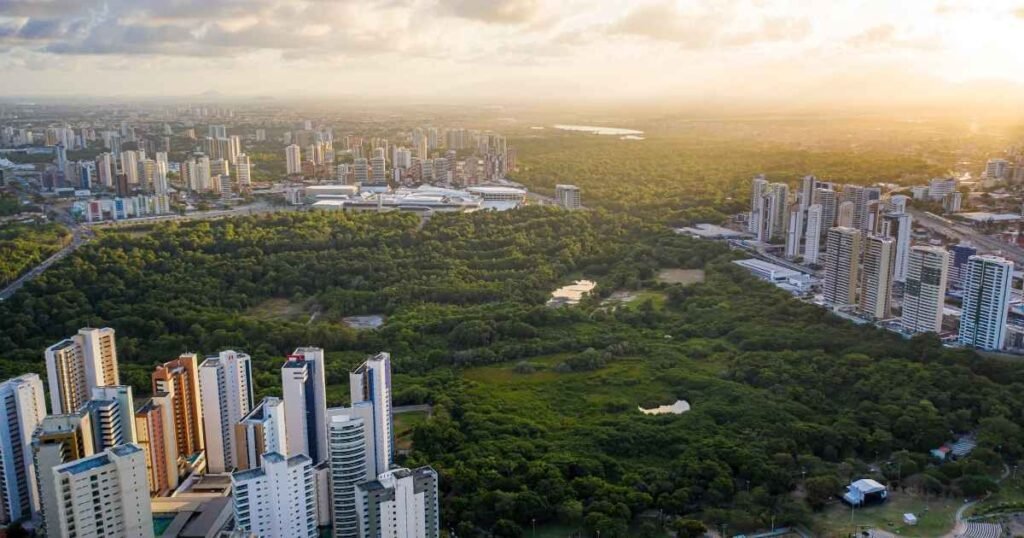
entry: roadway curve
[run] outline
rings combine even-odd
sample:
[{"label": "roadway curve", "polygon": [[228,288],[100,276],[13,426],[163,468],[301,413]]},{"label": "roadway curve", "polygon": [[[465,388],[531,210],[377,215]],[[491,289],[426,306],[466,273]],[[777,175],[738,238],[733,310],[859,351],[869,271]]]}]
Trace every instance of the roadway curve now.
[{"label": "roadway curve", "polygon": [[908,209],[913,218],[913,224],[921,226],[950,239],[962,241],[970,243],[982,253],[993,254],[998,254],[1014,262],[1017,267],[1024,267],[1024,249],[1015,244],[1007,243],[998,239],[979,232],[969,226],[958,223],[951,223],[919,210]]}]

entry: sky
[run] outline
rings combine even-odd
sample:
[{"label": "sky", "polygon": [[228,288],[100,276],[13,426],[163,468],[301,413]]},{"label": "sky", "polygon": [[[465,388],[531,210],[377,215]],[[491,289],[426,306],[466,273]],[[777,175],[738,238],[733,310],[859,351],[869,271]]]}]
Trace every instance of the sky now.
[{"label": "sky", "polygon": [[995,95],[1024,96],[1024,0],[862,1],[772,0],[0,0],[0,96],[187,96],[210,92],[241,96],[362,96],[480,100],[604,101],[625,100],[765,100],[796,101],[872,99],[896,102],[953,95],[983,100]]}]

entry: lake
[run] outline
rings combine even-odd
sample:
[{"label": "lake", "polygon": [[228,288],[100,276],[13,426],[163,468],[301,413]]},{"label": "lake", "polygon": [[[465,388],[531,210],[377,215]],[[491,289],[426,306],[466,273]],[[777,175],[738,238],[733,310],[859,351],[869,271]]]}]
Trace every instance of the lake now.
[{"label": "lake", "polygon": [[582,132],[601,135],[616,136],[633,136],[644,135],[643,131],[629,129],[597,126],[559,124],[555,124],[553,128],[566,131]]},{"label": "lake", "polygon": [[654,408],[648,409],[638,406],[638,409],[643,413],[647,415],[676,414],[681,414],[690,410],[690,404],[684,400],[677,400],[674,404],[661,406]]}]

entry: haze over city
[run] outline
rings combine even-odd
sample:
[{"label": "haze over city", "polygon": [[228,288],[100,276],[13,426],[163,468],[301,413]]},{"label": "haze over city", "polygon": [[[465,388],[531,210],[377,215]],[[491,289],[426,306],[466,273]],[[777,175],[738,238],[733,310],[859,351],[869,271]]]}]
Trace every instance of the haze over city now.
[{"label": "haze over city", "polygon": [[1018,52],[1024,25],[1024,6],[1018,0],[972,1],[769,2],[745,0],[561,0],[250,0],[6,0],[0,3],[0,94],[8,96],[131,96],[174,97],[216,92],[223,96],[415,98],[445,101],[607,101],[656,99],[671,103],[705,99],[716,103],[841,104],[1019,103],[1024,83],[1024,57]]}]

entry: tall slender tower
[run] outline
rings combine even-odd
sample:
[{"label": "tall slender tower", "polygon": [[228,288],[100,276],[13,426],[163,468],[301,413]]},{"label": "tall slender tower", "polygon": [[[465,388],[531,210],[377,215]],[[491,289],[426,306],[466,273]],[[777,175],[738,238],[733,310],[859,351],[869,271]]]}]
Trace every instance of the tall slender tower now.
[{"label": "tall slender tower", "polygon": [[3,411],[0,415],[0,524],[8,524],[12,522],[31,518],[39,509],[38,487],[31,443],[33,434],[46,415],[42,381],[36,373],[19,376],[0,383],[0,402],[3,406]]},{"label": "tall slender tower", "polygon": [[832,305],[839,306],[856,304],[856,297],[862,242],[860,231],[849,227],[836,227],[829,230],[828,236],[823,290],[825,303]]},{"label": "tall slender tower", "polygon": [[64,414],[76,411],[89,399],[94,388],[120,384],[115,341],[114,330],[109,328],[96,329],[84,328],[76,335],[47,348],[45,355],[52,410],[54,414]]},{"label": "tall slender tower", "polygon": [[890,238],[875,236],[868,236],[865,241],[859,305],[860,312],[874,319],[887,319],[890,315],[890,307],[893,269],[895,258],[895,241]]},{"label": "tall slender tower", "polygon": [[916,333],[925,332],[941,332],[948,266],[948,253],[940,247],[924,246],[913,246],[910,251],[908,270],[903,299],[901,324],[905,330]]},{"label": "tall slender tower", "polygon": [[201,402],[198,375],[198,358],[196,354],[188,353],[157,367],[152,375],[153,393],[166,393],[170,395],[174,419],[174,432],[179,456],[185,458],[204,450],[203,412]]},{"label": "tall slender tower", "polygon": [[251,360],[247,354],[229,350],[222,352],[217,356],[207,358],[199,367],[199,382],[205,430],[207,464],[210,472],[215,473],[228,472],[237,466],[236,456],[238,444],[235,426],[253,407]]},{"label": "tall slender tower", "polygon": [[95,387],[92,392],[92,397],[87,405],[91,417],[94,430],[95,450],[99,451],[119,445],[136,442],[137,438],[134,417],[135,406],[131,386],[126,385]]},{"label": "tall slender tower", "polygon": [[264,454],[260,467],[233,473],[231,478],[233,494],[235,519],[238,528],[260,537],[314,538],[318,536],[316,509],[316,495],[314,471],[311,459],[301,454],[287,457],[275,452]]},{"label": "tall slender tower", "polygon": [[275,397],[267,397],[236,425],[238,444],[236,463],[237,468],[241,470],[246,469],[259,468],[264,454],[273,452],[284,455],[287,450],[286,407],[282,400]]},{"label": "tall slender tower", "polygon": [[391,362],[389,353],[382,352],[368,359],[350,374],[350,395],[353,406],[363,402],[370,403],[373,412],[371,428],[375,445],[375,461],[376,475],[387,471],[393,462],[393,443],[391,381]]},{"label": "tall slender tower", "polygon": [[324,352],[321,348],[303,347],[295,350],[287,359],[281,370],[284,405],[289,427],[289,433],[287,455],[304,454],[310,457],[314,464],[318,464],[327,458],[327,415]]},{"label": "tall slender tower", "polygon": [[1001,350],[1004,346],[1014,263],[1001,257],[986,255],[972,255],[965,267],[963,304],[958,339],[961,345],[988,350]]},{"label": "tall slender tower", "polygon": [[163,495],[177,487],[179,480],[178,454],[175,433],[173,395],[165,392],[158,392],[135,411],[135,420],[138,439],[137,443],[145,455],[147,477],[151,495]]},{"label": "tall slender tower", "polygon": [[817,264],[819,260],[820,239],[821,235],[822,207],[820,204],[811,204],[807,210],[806,235],[804,246],[803,262],[809,264]]}]

